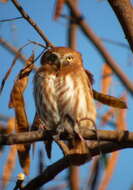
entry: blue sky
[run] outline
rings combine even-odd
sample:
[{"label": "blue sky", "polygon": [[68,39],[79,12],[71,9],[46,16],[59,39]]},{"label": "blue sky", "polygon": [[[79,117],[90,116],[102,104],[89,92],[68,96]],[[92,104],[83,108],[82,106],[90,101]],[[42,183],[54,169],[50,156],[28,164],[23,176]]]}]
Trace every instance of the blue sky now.
[{"label": "blue sky", "polygon": [[[93,30],[99,37],[111,39],[115,41],[119,41],[127,44],[125,37],[120,25],[108,3],[108,1],[84,0],[79,0],[79,6],[81,11],[86,21],[91,27]],[[37,23],[45,32],[49,39],[57,46],[67,46],[67,21],[61,18],[57,21],[53,21],[53,13],[55,0],[44,1],[40,0],[36,1],[30,0],[26,1],[22,0],[20,2],[24,8],[28,13]],[[38,42],[43,43],[42,39],[40,37],[32,27],[23,19],[19,20],[0,24],[0,36],[8,41],[18,48],[24,45],[29,40],[33,40]],[[88,39],[84,36],[80,30],[78,30],[77,37],[77,50],[82,54],[85,67],[93,73],[95,81],[94,88],[100,91],[101,68],[104,61],[101,57],[96,49]],[[115,171],[110,184],[107,190],[117,189],[126,190],[130,188],[131,184],[133,184],[133,177],[132,166],[131,168],[133,154],[131,149],[129,150],[122,150],[120,154],[118,164]],[[129,77],[132,81],[133,63],[133,58],[130,51],[121,47],[115,46],[106,42],[105,45],[108,50],[117,63],[121,66],[122,69]],[[15,78],[17,74],[22,67],[22,63],[18,61],[11,75],[6,83],[4,90],[0,98],[0,114],[4,114],[9,116],[13,116],[13,110],[9,110],[8,105],[9,97],[12,86]],[[32,92],[33,85],[32,84],[33,74],[31,74],[28,87],[25,93],[26,107],[27,112],[28,116],[30,122],[32,122],[34,116],[35,110],[34,102]],[[1,52],[0,61],[0,82],[4,75],[11,64],[14,57],[6,50],[0,46],[0,54]],[[5,3],[7,4],[0,3],[0,19],[5,19],[20,16],[19,12],[16,9],[11,2]],[[126,91],[117,78],[118,77],[114,77],[114,81],[113,86],[110,93],[118,97],[122,92]],[[132,131],[132,114],[133,110],[132,106],[132,97],[128,94],[128,101],[127,122],[128,129]],[[36,57],[40,52],[41,48],[34,45],[30,45],[23,50],[23,52],[26,57],[30,56],[34,49]],[[47,164],[51,164],[62,156],[59,150],[56,145],[54,145],[53,152],[53,158],[49,162],[46,158]],[[85,164],[81,170],[81,178],[83,182],[87,176],[89,172],[89,164]],[[35,156],[32,166],[31,171],[31,177],[33,177],[36,169],[35,165],[36,165],[37,156]],[[20,169],[17,162],[15,173],[14,171],[13,177],[17,174]],[[63,12],[63,13],[67,14],[68,10],[65,6]],[[10,190],[14,183],[11,183],[7,189]],[[3,158],[3,163],[6,156],[6,152]],[[42,146],[39,142],[38,147]],[[129,55],[131,59],[129,64]],[[35,64],[39,65],[39,61]],[[61,175],[65,175],[65,172],[61,174]],[[2,174],[2,167],[0,171]],[[48,186],[51,184],[49,182]]]}]

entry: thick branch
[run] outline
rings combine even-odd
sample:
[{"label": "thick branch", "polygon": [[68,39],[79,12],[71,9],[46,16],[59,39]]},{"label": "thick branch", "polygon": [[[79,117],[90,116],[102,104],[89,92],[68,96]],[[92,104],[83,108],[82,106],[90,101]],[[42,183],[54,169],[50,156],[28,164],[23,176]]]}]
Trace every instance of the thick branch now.
[{"label": "thick branch", "polygon": [[131,1],[129,0],[108,0],[108,1],[115,13],[122,27],[127,39],[132,50],[133,52],[133,8],[131,4]]},{"label": "thick branch", "polygon": [[[45,184],[49,181],[51,180],[59,173],[70,166],[71,165],[69,161],[69,156],[61,159],[55,163],[49,166],[43,173],[32,180],[21,190],[34,190]],[[115,151],[120,149],[125,148],[133,147],[133,141],[132,143],[128,142],[130,143],[125,142],[121,143],[121,142],[118,143],[114,142],[110,142],[104,141],[100,143],[100,149],[102,152],[103,153],[107,153]],[[99,154],[99,144],[96,140],[95,142],[92,142],[90,146],[91,154],[93,156],[97,156],[95,155]]]},{"label": "thick branch", "polygon": [[[90,139],[93,141],[90,141],[89,147],[92,157],[99,154],[99,144],[100,146],[100,151],[103,153],[107,153],[111,152],[125,148],[129,148],[133,147],[133,132],[123,131],[113,131],[99,130],[97,131],[100,141],[100,145],[97,140],[97,136],[95,132],[95,131],[88,130],[87,132],[86,130],[82,133],[85,139]],[[23,189],[24,190],[29,189],[27,190],[32,190],[37,188],[41,186],[51,180],[59,173],[70,166],[71,166],[72,162],[70,164],[70,158],[71,160],[73,159],[69,156],[65,156],[67,157],[61,159],[47,168],[43,173],[42,175],[38,176],[29,182]],[[4,135],[0,135],[0,145],[9,145],[16,144],[29,143],[37,141],[47,140],[50,136],[45,133],[47,132],[39,131],[32,131],[34,132],[29,132],[16,134]],[[62,137],[62,139],[66,139],[70,137]]]},{"label": "thick branch", "polygon": [[[36,131],[20,133],[5,135],[0,135],[0,145],[11,145],[18,144],[31,143],[36,141],[40,141],[47,140],[51,137],[50,136],[49,134],[42,130],[37,130],[39,131]],[[133,144],[133,132],[123,131],[113,131],[101,130],[97,130],[100,141],[109,141],[118,142],[124,143],[122,142],[131,143]],[[97,142],[97,136],[95,131],[91,130],[84,130],[86,131],[82,131],[82,136],[87,140],[96,140]],[[68,136],[61,135],[61,139],[64,140],[69,140],[69,136],[67,135]]]},{"label": "thick branch", "polygon": [[53,44],[49,41],[47,37],[41,29],[35,22],[27,13],[22,7],[17,0],[12,0],[12,2],[18,10],[25,20],[27,20],[28,23],[34,28],[44,41],[47,45],[47,46],[52,47],[53,47]]},{"label": "thick branch", "polygon": [[67,4],[71,10],[77,22],[77,23],[85,35],[91,40],[93,44],[99,51],[101,55],[105,60],[106,62],[112,69],[117,76],[126,88],[131,94],[132,96],[133,94],[133,85],[128,78],[123,72],[119,66],[116,63],[110,55],[104,46],[102,42],[91,29],[88,25],[84,20],[80,13],[75,7],[72,0],[66,0]]}]

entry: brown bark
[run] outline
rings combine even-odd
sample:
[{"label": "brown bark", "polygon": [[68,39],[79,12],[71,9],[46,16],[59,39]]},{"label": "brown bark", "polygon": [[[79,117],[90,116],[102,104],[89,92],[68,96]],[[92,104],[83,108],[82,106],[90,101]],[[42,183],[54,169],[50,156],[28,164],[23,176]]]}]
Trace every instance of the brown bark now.
[{"label": "brown bark", "polygon": [[125,36],[129,43],[131,49],[133,52],[133,8],[131,2],[131,0],[108,0],[108,1],[115,13],[122,27],[125,34]]}]

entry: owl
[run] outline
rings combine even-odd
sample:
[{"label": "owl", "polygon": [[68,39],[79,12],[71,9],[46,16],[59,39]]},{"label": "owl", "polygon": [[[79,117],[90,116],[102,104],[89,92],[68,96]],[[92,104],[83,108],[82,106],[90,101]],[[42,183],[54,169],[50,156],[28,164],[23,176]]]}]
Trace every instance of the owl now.
[{"label": "owl", "polygon": [[[69,142],[65,143],[66,148],[67,146],[68,153],[89,154],[88,146],[86,142],[82,136],[83,130],[95,130],[96,109],[93,97],[92,84],[92,75],[84,69],[82,58],[80,53],[70,48],[64,47],[55,47],[47,50],[43,55],[41,59],[41,66],[36,73],[34,79],[34,96],[37,113],[46,129],[55,132],[55,136],[59,138],[61,133],[65,132],[64,133],[71,137]],[[46,145],[49,158],[50,156],[50,146],[50,142]]]}]

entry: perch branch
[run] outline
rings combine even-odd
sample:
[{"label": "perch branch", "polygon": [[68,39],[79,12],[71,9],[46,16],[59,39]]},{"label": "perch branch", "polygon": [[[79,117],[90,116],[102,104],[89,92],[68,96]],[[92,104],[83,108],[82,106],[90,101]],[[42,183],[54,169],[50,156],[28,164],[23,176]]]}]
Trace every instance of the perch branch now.
[{"label": "perch branch", "polygon": [[116,63],[110,55],[104,46],[102,42],[91,29],[87,23],[85,21],[78,10],[74,5],[72,0],[66,0],[68,6],[71,10],[74,16],[76,21],[80,28],[87,37],[91,40],[93,44],[99,51],[101,55],[105,60],[106,62],[111,68],[120,80],[122,83],[131,94],[133,97],[133,85],[132,83],[124,73],[121,69]]},{"label": "perch branch", "polygon": [[[48,136],[51,136],[46,134],[48,133],[42,130],[37,130],[39,131],[26,132],[13,134],[5,135],[1,134],[0,137],[0,145],[12,145],[16,144],[31,143],[36,141],[40,141],[49,140],[50,137]],[[97,130],[100,141],[108,141],[119,142],[123,142],[132,143],[133,146],[133,132],[123,131],[124,130],[119,131],[103,130]],[[87,140],[97,140],[97,136],[93,130],[84,130],[86,131],[82,131],[82,136]],[[61,135],[60,139],[61,138],[63,140],[69,140],[69,136]]]},{"label": "perch branch", "polygon": [[[123,131],[115,131],[99,130],[97,131],[100,141],[100,150],[103,154],[111,152],[125,148],[133,148],[133,132]],[[38,188],[52,179],[59,173],[73,164],[71,163],[70,165],[70,156],[66,156],[66,157],[61,159],[55,163],[49,166],[43,173],[32,180],[21,190],[27,190],[25,189],[32,190]],[[41,141],[48,140],[49,136],[46,132],[42,130],[43,131],[38,131],[28,132],[16,134],[4,135],[0,135],[0,145],[11,145],[16,144],[29,143],[37,141]],[[96,131],[86,130],[81,132],[85,139],[93,140],[91,141],[90,142],[89,147],[92,157],[98,155],[99,153],[99,142],[97,142],[97,136],[95,132]],[[62,136],[62,139],[68,139],[69,137]]]},{"label": "perch branch", "polygon": [[34,28],[46,44],[48,47],[53,47],[53,45],[49,40],[42,30],[41,29],[35,22],[27,13],[22,7],[17,0],[12,0],[12,2],[14,5],[18,10],[25,20]]}]

